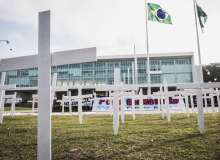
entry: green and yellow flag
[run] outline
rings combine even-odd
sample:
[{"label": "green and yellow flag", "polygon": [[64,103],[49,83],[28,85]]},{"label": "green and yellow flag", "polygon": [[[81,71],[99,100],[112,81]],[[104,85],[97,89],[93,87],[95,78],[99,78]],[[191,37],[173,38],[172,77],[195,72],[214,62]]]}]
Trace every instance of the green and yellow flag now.
[{"label": "green and yellow flag", "polygon": [[157,21],[161,23],[172,24],[171,18],[170,14],[169,14],[163,10],[160,6],[156,4],[148,3],[148,19],[151,21]]},{"label": "green and yellow flag", "polygon": [[208,16],[206,14],[198,4],[199,3],[196,4],[197,8],[197,13],[199,20],[201,28],[204,28],[204,24],[206,23]]}]

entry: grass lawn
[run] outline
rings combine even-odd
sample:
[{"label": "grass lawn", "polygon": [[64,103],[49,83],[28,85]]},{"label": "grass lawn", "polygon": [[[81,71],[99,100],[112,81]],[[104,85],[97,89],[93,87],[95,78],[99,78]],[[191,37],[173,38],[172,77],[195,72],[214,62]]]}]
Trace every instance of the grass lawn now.
[{"label": "grass lawn", "polygon": [[[160,115],[155,114],[140,116],[142,115],[136,115],[136,120],[132,120],[132,115],[126,115],[124,124],[120,123],[117,137],[113,135],[113,126],[112,117],[109,115],[83,115],[83,125],[79,124],[78,116],[52,116],[52,159],[62,160],[63,159],[134,159],[188,159],[220,159],[220,113],[216,113],[215,117],[210,114],[205,114],[205,125],[204,134],[200,135],[197,120],[197,114],[190,114],[190,118],[187,118],[186,114],[171,114],[171,123],[167,123],[167,120],[162,120]],[[0,159],[37,159],[37,116],[16,116],[12,118],[9,116],[5,116],[2,124],[0,124]],[[72,151],[72,149],[77,149],[76,151]]]},{"label": "grass lawn", "polygon": [[[26,107],[15,107],[15,111],[18,110],[16,111],[20,110],[18,111],[25,110],[32,110],[32,108]],[[11,106],[9,107],[4,107],[4,111],[11,111]]]}]

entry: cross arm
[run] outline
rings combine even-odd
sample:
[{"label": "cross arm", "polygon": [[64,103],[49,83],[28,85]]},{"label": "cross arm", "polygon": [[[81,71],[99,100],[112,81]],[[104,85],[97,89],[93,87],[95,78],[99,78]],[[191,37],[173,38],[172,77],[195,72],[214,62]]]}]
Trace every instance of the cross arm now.
[{"label": "cross arm", "polygon": [[135,91],[139,90],[139,86],[135,85],[106,85],[104,86],[98,86],[96,87],[96,91],[107,91],[105,90],[110,91],[125,91],[126,90]]},{"label": "cross arm", "polygon": [[68,91],[68,87],[66,86],[57,86],[59,87],[55,86],[53,87],[52,85],[51,90],[51,91],[55,92],[64,91]]},{"label": "cross arm", "polygon": [[92,94],[89,94],[87,95],[74,96],[68,97],[66,99],[70,100],[71,99],[82,99],[92,97]]},{"label": "cross arm", "polygon": [[16,85],[2,85],[4,86],[0,86],[0,90],[14,89],[16,89]]},{"label": "cross arm", "polygon": [[220,82],[216,82],[212,83],[189,83],[181,84],[177,84],[177,89],[196,89],[211,88],[219,88],[220,86]]}]

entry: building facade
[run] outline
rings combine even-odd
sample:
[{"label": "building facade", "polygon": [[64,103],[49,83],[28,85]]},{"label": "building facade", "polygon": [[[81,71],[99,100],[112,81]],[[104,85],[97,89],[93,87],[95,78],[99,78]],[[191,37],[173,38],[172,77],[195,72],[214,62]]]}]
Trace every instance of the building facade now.
[{"label": "building facade", "polygon": [[[135,79],[135,65],[134,55],[99,56],[96,56],[96,48],[91,48],[87,49],[67,51],[52,53],[51,76],[51,80],[54,73],[58,73],[57,82],[57,86],[69,86],[69,90],[74,91],[73,95],[77,93],[77,86],[81,85],[85,93],[92,93],[98,85],[114,85],[114,68],[120,68],[121,72],[121,81],[124,81],[126,85],[128,84],[136,84]],[[154,54],[150,54],[150,72],[152,92],[158,91],[160,86],[164,81],[168,81],[168,86],[174,91],[177,83],[190,83],[194,82],[194,57],[192,51],[187,53],[174,53]],[[38,78],[37,55],[31,55],[33,56],[18,57],[1,60],[0,71],[2,72],[6,72],[5,85],[16,84],[16,91],[28,93],[30,97],[32,93],[37,93]],[[137,56],[137,66],[138,84],[141,89],[142,87],[145,94],[148,87],[147,70],[148,72],[147,63],[147,55],[141,54]]]},{"label": "building facade", "polygon": [[[106,60],[98,59],[98,61],[94,62],[74,64],[70,64],[55,66],[51,66],[51,77],[54,73],[58,73],[57,86],[77,86],[81,85],[83,86],[106,85],[113,85],[114,79],[114,68],[121,68],[121,80],[122,82],[125,74],[125,84],[129,84],[127,83],[133,84],[133,76],[134,68],[132,71],[132,62],[134,65],[134,59],[129,59],[125,60],[121,59],[112,59]],[[193,82],[193,77],[192,64],[191,57],[177,57],[176,58],[164,57],[160,58],[150,59],[150,71],[162,71],[157,74],[151,74],[151,84],[160,84],[166,81],[169,83],[188,83]],[[37,87],[38,81],[38,68],[26,68],[28,69],[15,70],[6,72],[6,77],[5,84],[16,84],[17,87]],[[141,57],[143,58],[138,58],[137,62],[138,80],[138,84],[148,84],[147,73],[147,62],[146,57]],[[129,71],[129,77],[127,76]]]}]

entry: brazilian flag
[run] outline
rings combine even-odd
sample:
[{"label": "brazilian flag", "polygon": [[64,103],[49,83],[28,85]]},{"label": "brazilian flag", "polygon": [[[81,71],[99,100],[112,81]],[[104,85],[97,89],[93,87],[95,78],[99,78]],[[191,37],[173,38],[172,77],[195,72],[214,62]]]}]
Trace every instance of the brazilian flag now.
[{"label": "brazilian flag", "polygon": [[148,19],[151,21],[157,21],[161,23],[172,24],[171,18],[170,14],[169,14],[165,11],[158,5],[156,4],[148,3]]},{"label": "brazilian flag", "polygon": [[197,6],[197,11],[200,24],[201,28],[204,28],[204,24],[206,23],[208,16],[206,14],[198,4],[198,2],[196,6]]}]

